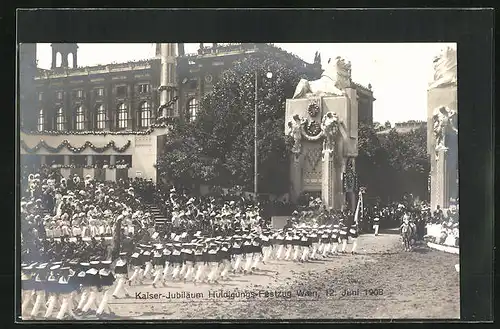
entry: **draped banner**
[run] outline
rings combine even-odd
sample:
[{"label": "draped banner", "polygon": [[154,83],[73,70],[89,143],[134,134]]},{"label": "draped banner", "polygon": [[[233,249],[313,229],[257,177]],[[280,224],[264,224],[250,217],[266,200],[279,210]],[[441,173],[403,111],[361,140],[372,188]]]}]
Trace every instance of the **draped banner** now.
[{"label": "draped banner", "polygon": [[96,168],[94,171],[94,179],[97,181],[105,181],[106,179],[106,170],[102,168]]},{"label": "draped banner", "polygon": [[125,181],[128,181],[128,168],[122,169],[118,169],[117,167],[116,172],[116,181],[119,181],[121,179]]}]

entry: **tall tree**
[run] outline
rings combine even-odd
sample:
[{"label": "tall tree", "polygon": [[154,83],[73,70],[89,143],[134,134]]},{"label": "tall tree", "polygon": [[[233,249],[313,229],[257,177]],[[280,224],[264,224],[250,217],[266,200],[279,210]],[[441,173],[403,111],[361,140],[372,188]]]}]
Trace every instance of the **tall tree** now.
[{"label": "tall tree", "polygon": [[[284,133],[285,100],[291,97],[300,78],[315,78],[302,75],[297,66],[273,55],[264,54],[259,57],[245,57],[236,62],[232,68],[224,72],[214,86],[213,91],[205,96],[200,103],[201,107],[195,122],[179,125],[174,129],[158,166],[163,175],[174,181],[184,184],[206,183],[225,186],[241,185],[247,190],[252,190],[254,166],[254,119],[255,97],[255,77],[257,73],[258,143],[259,193],[279,193],[288,191],[289,181],[288,169],[289,165],[289,152]],[[266,78],[267,71],[273,74],[271,79]],[[170,166],[173,161],[176,165]]]},{"label": "tall tree", "polygon": [[357,161],[357,171],[359,176],[360,184],[367,187],[368,196],[376,196],[384,200],[399,200],[406,192],[424,198],[428,198],[427,181],[430,165],[426,150],[426,126],[407,132],[399,132],[395,129],[391,129],[388,133],[377,134],[376,129],[372,126],[361,124],[359,132],[359,153]]}]

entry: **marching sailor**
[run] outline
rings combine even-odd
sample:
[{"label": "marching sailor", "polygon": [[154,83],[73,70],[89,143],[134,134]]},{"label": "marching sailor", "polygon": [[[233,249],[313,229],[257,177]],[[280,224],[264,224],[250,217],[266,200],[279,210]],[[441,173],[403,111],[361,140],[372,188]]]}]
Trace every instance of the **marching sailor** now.
[{"label": "marching sailor", "polygon": [[162,278],[163,285],[166,286],[166,282],[170,273],[171,266],[172,262],[171,258],[172,254],[172,244],[168,243],[165,247],[162,252],[163,252],[164,266]]},{"label": "marching sailor", "polygon": [[70,284],[70,279],[75,273],[71,270],[69,266],[65,266],[60,268],[61,274],[59,278],[58,283],[60,298],[60,308],[58,313],[56,317],[59,320],[75,318],[76,317],[74,313],[72,308],[73,304],[71,300],[73,292],[76,290],[76,287]]},{"label": "marching sailor", "polygon": [[293,240],[292,231],[291,233],[290,228],[286,233],[285,239],[284,244],[285,242],[285,247],[286,253],[285,251],[285,256],[284,260],[288,260],[290,259],[293,248],[293,243],[292,245]]},{"label": "marching sailor", "polygon": [[300,262],[304,262],[308,261],[309,257],[310,250],[312,249],[313,238],[314,238],[312,233],[306,233],[304,230],[301,240],[302,251],[302,255],[300,259]]},{"label": "marching sailor", "polygon": [[230,252],[234,257],[234,262],[233,273],[241,272],[240,271],[240,266],[243,259],[242,240],[241,236],[237,235],[236,235],[234,236],[233,237],[234,241],[231,247]]},{"label": "marching sailor", "polygon": [[[117,280],[117,284],[112,295],[116,299],[123,289],[126,297],[131,297],[127,289],[125,284],[128,278],[128,266],[126,258],[127,252],[121,252],[116,262],[114,270],[115,275],[114,275]],[[138,253],[137,255],[136,260],[138,257]],[[141,266],[136,266],[139,267]]]},{"label": "marching sailor", "polygon": [[266,230],[267,231],[263,231],[263,232],[260,236],[261,244],[262,242],[263,256],[262,262],[265,266],[266,263],[270,258],[272,254],[273,248],[272,250],[272,245],[270,236],[270,232]]},{"label": "marching sailor", "polygon": [[231,263],[230,245],[230,241],[231,239],[229,238],[223,243],[220,251],[219,251],[223,263],[222,264],[221,279],[224,280],[229,280],[228,273],[232,266]]},{"label": "marching sailor", "polygon": [[153,267],[154,271],[152,285],[155,289],[158,282],[162,277],[164,264],[165,264],[165,258],[163,252],[163,245],[159,244],[155,245],[155,250],[153,254]]},{"label": "marching sailor", "polygon": [[[103,296],[95,315],[99,318],[109,316],[114,314],[108,305],[110,290],[113,285],[115,280],[115,276],[113,274],[110,269],[111,261],[101,261],[101,268],[98,273],[99,277],[100,286],[103,291]],[[107,308],[109,312],[105,316],[104,310]],[[124,281],[122,284],[124,285]]]},{"label": "marching sailor", "polygon": [[172,275],[172,279],[173,281],[177,280],[178,277],[181,270],[182,262],[183,262],[181,253],[182,245],[179,243],[175,243],[173,246],[173,250],[170,258],[173,266]]},{"label": "marching sailor", "polygon": [[81,293],[80,298],[75,311],[76,314],[81,314],[83,306],[84,306],[90,293],[89,285],[87,281],[91,277],[86,277],[86,271],[91,268],[90,267],[90,263],[81,262],[80,264],[79,262],[79,266],[77,269],[76,279],[78,283],[81,287],[80,291]]},{"label": "marching sailor", "polygon": [[332,247],[331,254],[337,254],[337,250],[340,238],[340,228],[339,224],[334,224],[333,226],[331,235],[332,241],[333,246]]},{"label": "marching sailor", "polygon": [[98,305],[97,300],[98,296],[98,292],[100,285],[100,276],[99,278],[100,262],[98,261],[91,261],[89,264],[91,268],[86,271],[85,276],[86,280],[85,281],[88,287],[89,295],[87,301],[82,309],[82,315],[88,315],[92,314],[96,311],[90,309],[94,306],[97,311]]},{"label": "marching sailor", "polygon": [[208,283],[217,283],[217,273],[219,264],[218,249],[217,244],[213,243],[210,243],[208,247],[209,247],[208,254],[208,260],[209,272],[207,280]]},{"label": "marching sailor", "polygon": [[292,248],[293,253],[292,260],[294,261],[298,261],[299,259],[300,251],[302,243],[301,239],[301,235],[296,231],[295,230],[293,234],[294,234],[292,242],[293,250]]},{"label": "marching sailor", "polygon": [[[46,311],[44,317],[46,319],[51,317],[54,309],[59,299],[59,286],[58,282],[59,278],[58,272],[61,266],[60,262],[52,264],[54,265],[49,268],[50,274],[47,279],[45,292],[47,293],[49,297],[47,303]],[[33,310],[32,312],[32,316],[37,316],[33,314]]]},{"label": "marching sailor", "polygon": [[315,224],[309,236],[309,237],[311,240],[312,245],[312,249],[311,254],[309,258],[314,260],[319,258],[316,256],[317,250],[318,252],[318,247],[320,239],[318,233],[317,224]]},{"label": "marching sailor", "polygon": [[346,251],[348,239],[348,230],[347,226],[344,222],[344,220],[345,219],[341,218],[339,224],[339,234],[342,245],[341,253],[345,253]]},{"label": "marching sailor", "polygon": [[133,281],[135,284],[136,280],[139,284],[143,284],[140,280],[140,272],[142,271],[141,267],[142,265],[141,258],[142,250],[138,248],[137,248],[135,252],[130,256],[130,260],[133,271],[132,275],[128,280],[129,287]]},{"label": "marching sailor", "polygon": [[252,256],[253,260],[253,264],[252,264],[250,269],[251,271],[255,271],[258,267],[261,257],[262,255],[263,257],[263,249],[261,243],[259,242],[259,238],[255,238],[252,242],[252,248],[253,254]]},{"label": "marching sailor", "polygon": [[357,239],[359,235],[358,232],[358,227],[357,223],[353,223],[350,227],[349,230],[349,236],[352,238],[353,244],[351,252],[351,254],[355,254],[356,253],[357,243]]},{"label": "marching sailor", "polygon": [[34,278],[33,273],[33,266],[29,266],[23,263],[21,266],[22,273],[21,276],[22,302],[21,313],[22,318],[24,314],[29,305],[30,304],[34,305],[33,297],[34,297],[36,293],[34,288],[35,288]]},{"label": "marching sailor", "polygon": [[373,221],[373,228],[375,232],[374,235],[377,236],[378,236],[379,228],[380,215],[378,212],[375,216],[375,217]]},{"label": "marching sailor", "polygon": [[33,284],[34,292],[36,294],[36,298],[31,313],[31,317],[37,317],[41,306],[47,309],[46,302],[46,296],[48,285],[48,273],[49,275],[48,267],[48,263],[40,264],[36,267],[36,273]]},{"label": "marching sailor", "polygon": [[252,263],[253,249],[251,239],[251,235],[250,234],[242,236],[245,240],[242,247],[242,251],[244,255],[245,261],[243,272],[245,274],[250,271]]},{"label": "marching sailor", "polygon": [[207,262],[206,256],[204,252],[203,244],[199,243],[197,243],[194,252],[194,259],[196,266],[194,279],[193,281],[195,284],[203,281],[205,272],[206,270],[206,260]]}]

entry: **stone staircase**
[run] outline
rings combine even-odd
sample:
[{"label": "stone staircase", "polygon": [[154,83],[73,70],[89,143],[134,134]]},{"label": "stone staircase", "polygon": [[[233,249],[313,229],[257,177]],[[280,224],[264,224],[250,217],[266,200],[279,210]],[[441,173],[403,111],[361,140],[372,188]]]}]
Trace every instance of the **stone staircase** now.
[{"label": "stone staircase", "polygon": [[155,229],[159,229],[165,225],[165,223],[167,220],[156,205],[152,204],[148,204],[149,211],[152,215],[155,221]]}]

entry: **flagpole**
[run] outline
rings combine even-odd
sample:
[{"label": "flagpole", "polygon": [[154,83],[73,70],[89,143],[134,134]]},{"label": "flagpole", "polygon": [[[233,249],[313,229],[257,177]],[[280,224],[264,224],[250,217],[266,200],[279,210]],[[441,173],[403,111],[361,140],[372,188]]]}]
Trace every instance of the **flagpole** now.
[{"label": "flagpole", "polygon": [[362,207],[363,202],[362,199],[362,194],[363,193],[359,192],[358,197],[357,207],[356,207],[354,219],[355,223],[358,224],[360,213],[360,211]]}]

